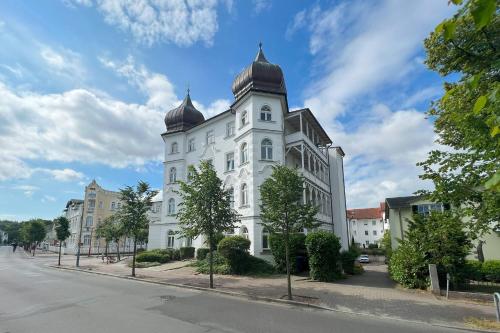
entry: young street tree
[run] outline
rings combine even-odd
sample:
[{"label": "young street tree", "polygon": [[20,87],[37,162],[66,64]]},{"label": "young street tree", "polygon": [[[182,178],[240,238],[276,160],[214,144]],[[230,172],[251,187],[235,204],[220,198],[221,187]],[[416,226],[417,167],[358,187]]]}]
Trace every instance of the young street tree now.
[{"label": "young street tree", "polygon": [[320,225],[315,220],[315,216],[317,212],[317,208],[309,204],[303,204],[302,199],[304,185],[303,178],[298,174],[296,170],[283,166],[275,166],[271,176],[263,182],[260,188],[261,202],[261,214],[262,224],[268,229],[270,233],[278,233],[283,235],[285,248],[288,294],[288,299],[292,299],[291,281],[290,274],[290,234],[297,232],[302,228],[314,228]]},{"label": "young street tree", "polygon": [[30,244],[30,246],[33,250],[31,255],[35,256],[36,247],[39,243],[45,239],[46,233],[46,227],[44,223],[40,220],[34,220],[23,223],[21,227],[21,235],[24,243]]},{"label": "young street tree", "polygon": [[109,243],[112,241],[116,242],[117,246],[117,254],[119,259],[119,246],[118,244],[119,240],[123,234],[121,225],[117,221],[116,216],[113,215],[106,218],[101,224],[97,226],[96,231],[96,236],[105,239],[105,254],[107,262],[109,262],[108,252],[109,248]]},{"label": "young street tree", "polygon": [[204,236],[210,249],[209,257],[210,277],[210,288],[214,288],[213,281],[213,264],[214,240],[217,234],[229,231],[233,229],[238,217],[234,210],[231,208],[230,195],[228,191],[224,189],[222,182],[217,176],[216,172],[211,164],[206,161],[201,161],[199,173],[194,167],[190,166],[188,173],[191,175],[188,183],[179,181],[180,189],[177,193],[181,196],[180,208],[177,216],[181,230],[181,236],[195,238],[200,236]]},{"label": "young street tree", "polygon": [[135,271],[137,243],[143,234],[144,230],[148,228],[148,220],[147,213],[150,209],[152,204],[152,199],[159,191],[151,190],[149,184],[140,180],[135,189],[130,186],[120,189],[120,199],[123,203],[120,209],[116,214],[117,219],[122,223],[125,234],[133,238],[132,276],[135,276]]},{"label": "young street tree", "polygon": [[54,220],[54,222],[56,225],[56,235],[59,242],[58,266],[60,266],[61,260],[61,252],[62,244],[71,234],[69,230],[69,220],[65,217],[61,216]]},{"label": "young street tree", "polygon": [[434,102],[428,114],[435,119],[434,126],[439,138],[437,142],[448,148],[431,151],[426,161],[419,163],[425,171],[421,178],[433,181],[435,188],[430,194],[433,201],[450,203],[462,216],[470,217],[468,227],[474,237],[491,231],[492,223],[497,223],[500,215],[500,74],[499,68],[500,59],[500,20],[497,9],[497,0],[451,0],[452,3],[461,5],[453,17],[442,22],[424,42],[427,54],[426,64],[432,70],[436,71],[444,77],[460,78],[456,81],[444,83],[445,93],[441,99]]}]

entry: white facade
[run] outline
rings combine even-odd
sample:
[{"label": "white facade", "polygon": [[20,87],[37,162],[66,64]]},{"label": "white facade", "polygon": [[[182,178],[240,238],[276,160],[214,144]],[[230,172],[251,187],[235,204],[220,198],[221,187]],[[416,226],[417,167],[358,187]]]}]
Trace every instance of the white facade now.
[{"label": "white facade", "polygon": [[379,244],[383,237],[385,231],[389,229],[389,224],[385,217],[385,213],[383,205],[379,208],[348,209],[347,213],[349,228],[349,235],[360,247],[365,248],[372,244]]},{"label": "white facade", "polygon": [[66,241],[66,245],[65,249],[66,253],[76,253],[77,251],[79,234],[80,232],[80,226],[82,219],[83,200],[72,199],[68,201],[68,202],[63,212],[63,216],[64,216],[68,219],[70,228],[70,235]]},{"label": "white facade", "polygon": [[[188,246],[191,240],[173,237],[173,233],[179,230],[176,217],[180,197],[174,191],[179,189],[176,180],[187,181],[187,169],[189,165],[198,166],[201,160],[210,160],[226,188],[234,190],[234,208],[241,217],[241,222],[234,232],[243,235],[251,240],[250,253],[257,256],[266,256],[270,254],[269,249],[265,248],[267,236],[260,223],[260,196],[259,187],[267,177],[271,175],[273,165],[282,164],[297,168],[305,178],[304,200],[319,206],[318,220],[324,223],[322,228],[335,232],[341,239],[343,248],[348,248],[348,236],[346,218],[343,171],[343,151],[338,147],[331,147],[331,141],[308,108],[289,112],[286,95],[254,91],[250,91],[235,102],[230,109],[187,130],[167,132],[162,135],[165,145],[163,200],[161,221],[150,223],[148,249]],[[201,239],[196,239],[191,242],[194,247],[206,247]]]}]

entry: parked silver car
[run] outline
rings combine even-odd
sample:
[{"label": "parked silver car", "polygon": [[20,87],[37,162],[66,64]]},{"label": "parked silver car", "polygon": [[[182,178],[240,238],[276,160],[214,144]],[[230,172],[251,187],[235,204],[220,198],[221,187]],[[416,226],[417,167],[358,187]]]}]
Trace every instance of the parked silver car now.
[{"label": "parked silver car", "polygon": [[368,255],[362,255],[358,258],[358,262],[361,263],[368,263],[370,262],[369,257]]}]

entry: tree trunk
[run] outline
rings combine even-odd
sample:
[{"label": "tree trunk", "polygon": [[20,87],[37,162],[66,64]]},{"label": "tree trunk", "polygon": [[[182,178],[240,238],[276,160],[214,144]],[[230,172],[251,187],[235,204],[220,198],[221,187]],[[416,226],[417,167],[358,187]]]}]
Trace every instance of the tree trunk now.
[{"label": "tree trunk", "polygon": [[287,295],[289,300],[292,300],[291,278],[290,260],[289,237],[289,231],[285,229],[285,257],[286,263],[287,283]]},{"label": "tree trunk", "polygon": [[120,261],[120,257],[119,244],[119,240],[116,241],[117,257],[117,261]]},{"label": "tree trunk", "polygon": [[58,262],[58,266],[62,265],[61,264],[61,251],[62,243],[60,240],[59,251]]},{"label": "tree trunk", "polygon": [[479,241],[477,247],[477,253],[478,261],[482,263],[484,262],[484,258],[483,245],[484,241],[480,240]]},{"label": "tree trunk", "polygon": [[36,241],[33,247],[32,257],[33,256],[35,256],[36,246],[37,246]]},{"label": "tree trunk", "polygon": [[135,277],[135,264],[136,256],[137,240],[135,235],[134,238],[133,253],[132,270],[132,276]]},{"label": "tree trunk", "polygon": [[210,283],[209,287],[212,288],[214,288],[213,279],[213,238],[212,233],[210,233],[209,236],[209,267]]},{"label": "tree trunk", "polygon": [[107,240],[106,239],[105,246],[105,253],[106,261],[107,265],[109,263],[108,248],[108,244],[109,244]]}]

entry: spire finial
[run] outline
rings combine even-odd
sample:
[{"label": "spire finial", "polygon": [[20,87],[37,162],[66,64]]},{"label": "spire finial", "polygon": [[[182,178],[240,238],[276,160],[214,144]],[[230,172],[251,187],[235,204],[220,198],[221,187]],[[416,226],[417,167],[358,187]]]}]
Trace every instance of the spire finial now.
[{"label": "spire finial", "polygon": [[263,44],[260,40],[259,45],[259,49],[262,50],[262,46]]},{"label": "spire finial", "polygon": [[190,85],[188,81],[187,86],[187,96],[191,95],[190,94]]}]

